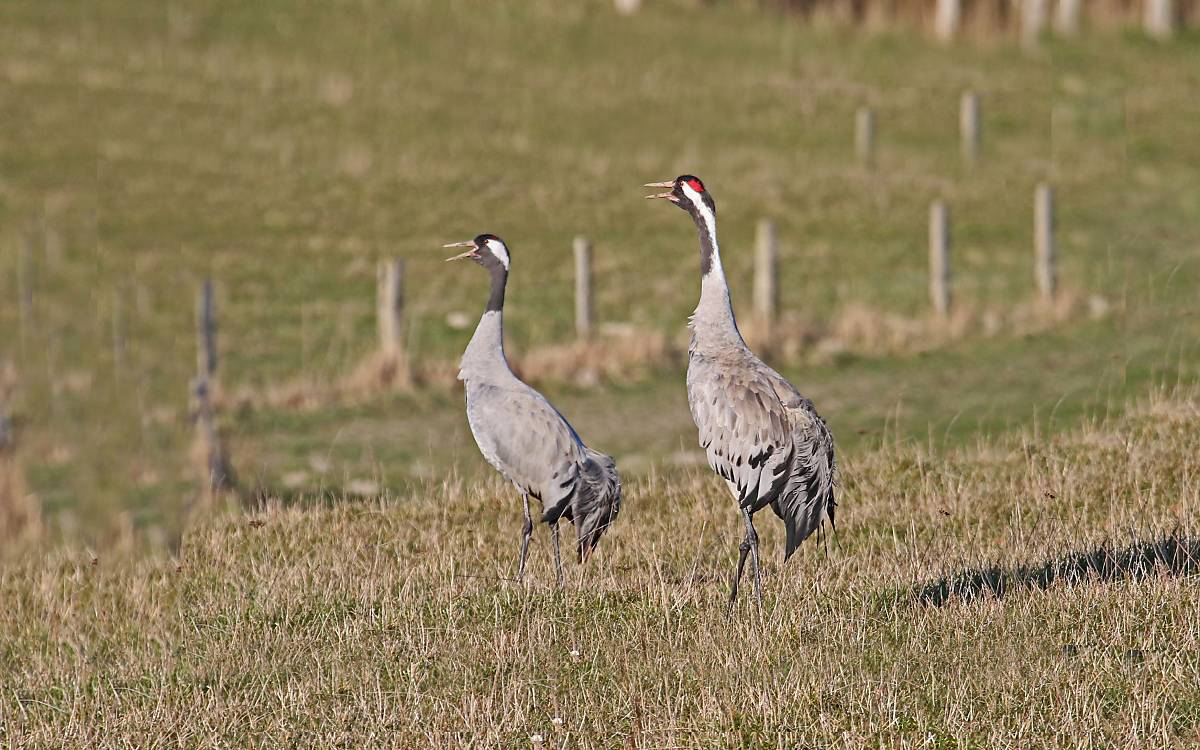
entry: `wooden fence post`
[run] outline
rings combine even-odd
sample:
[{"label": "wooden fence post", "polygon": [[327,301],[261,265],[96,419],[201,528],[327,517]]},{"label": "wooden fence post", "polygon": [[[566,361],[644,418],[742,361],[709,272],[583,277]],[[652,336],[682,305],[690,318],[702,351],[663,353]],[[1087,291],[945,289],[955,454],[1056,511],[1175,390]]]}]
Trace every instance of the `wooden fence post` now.
[{"label": "wooden fence post", "polygon": [[861,164],[865,167],[873,167],[875,159],[875,138],[876,124],[874,111],[868,107],[861,107],[856,111],[855,122],[855,136],[856,154]]},{"label": "wooden fence post", "polygon": [[778,247],[776,225],[769,219],[761,219],[757,225],[756,242],[754,288],[754,309],[758,325],[765,335],[771,335],[777,317],[778,301]]},{"label": "wooden fence post", "polygon": [[930,295],[934,308],[938,315],[945,317],[949,313],[951,302],[950,262],[949,257],[950,244],[949,231],[949,211],[944,201],[938,200],[931,205],[929,221],[930,283]]},{"label": "wooden fence post", "polygon": [[585,236],[576,236],[573,245],[575,264],[575,320],[577,337],[581,340],[590,340],[594,332],[594,309],[592,284],[591,243]]},{"label": "wooden fence post", "polygon": [[197,299],[197,376],[206,379],[212,379],[215,375],[218,365],[218,356],[216,342],[216,328],[214,292],[211,278],[206,278]]},{"label": "wooden fence post", "polygon": [[37,499],[29,490],[25,482],[17,453],[15,430],[8,415],[4,392],[0,389],[0,548],[13,542],[34,537],[43,529],[41,510]]},{"label": "wooden fence post", "polygon": [[1021,0],[1020,11],[1021,42],[1028,48],[1035,47],[1046,28],[1048,12],[1047,4],[1048,0]]},{"label": "wooden fence post", "polygon": [[1143,17],[1143,26],[1146,34],[1157,39],[1164,39],[1170,37],[1175,31],[1175,3],[1171,0],[1144,0]]},{"label": "wooden fence post", "polygon": [[1081,24],[1082,0],[1058,0],[1055,17],[1055,29],[1061,36],[1074,36],[1079,32]]},{"label": "wooden fence post", "polygon": [[962,19],[962,0],[937,0],[934,22],[935,35],[941,42],[947,42],[955,38],[959,31]]},{"label": "wooden fence post", "polygon": [[380,262],[377,267],[377,327],[380,351],[388,358],[400,358],[403,352],[404,264],[404,260],[398,258]]},{"label": "wooden fence post", "polygon": [[12,424],[9,418],[3,390],[3,383],[0,383],[0,541],[7,541],[17,535],[23,525],[19,505],[24,489],[17,480],[15,462],[15,440]]},{"label": "wooden fence post", "polygon": [[211,279],[206,279],[197,298],[197,374],[192,383],[193,411],[200,454],[199,459],[203,461],[206,473],[202,487],[206,502],[210,502],[219,491],[228,490],[234,488],[234,475],[223,446],[216,422],[215,408],[212,402],[218,359],[216,338],[217,334],[214,293]]},{"label": "wooden fence post", "polygon": [[1054,211],[1054,191],[1048,184],[1042,183],[1037,186],[1035,194],[1035,219],[1034,223],[1035,259],[1035,277],[1040,294],[1045,300],[1052,300],[1056,290],[1056,251],[1054,237],[1055,228]]},{"label": "wooden fence post", "polygon": [[125,323],[123,313],[123,296],[119,287],[113,293],[113,305],[111,319],[111,331],[114,375],[118,380],[123,378],[126,347]]},{"label": "wooden fence post", "polygon": [[967,91],[962,94],[960,105],[960,130],[962,157],[967,165],[974,165],[978,158],[980,143],[980,105],[978,95],[972,91]]},{"label": "wooden fence post", "polygon": [[0,452],[11,449],[15,441],[13,434],[12,424],[8,414],[7,406],[2,393],[0,393]]},{"label": "wooden fence post", "polygon": [[34,290],[35,282],[34,276],[35,272],[33,257],[33,241],[30,235],[26,234],[20,238],[20,254],[18,259],[17,278],[17,285],[20,337],[23,348],[33,323]]}]

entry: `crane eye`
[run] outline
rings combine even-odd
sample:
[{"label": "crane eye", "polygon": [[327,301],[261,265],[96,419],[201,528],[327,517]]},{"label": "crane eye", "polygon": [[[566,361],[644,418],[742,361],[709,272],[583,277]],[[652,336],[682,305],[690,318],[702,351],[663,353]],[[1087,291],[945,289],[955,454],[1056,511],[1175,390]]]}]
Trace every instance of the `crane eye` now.
[{"label": "crane eye", "polygon": [[688,185],[694,190],[703,194],[704,190],[703,184],[696,177],[691,179],[687,180]]}]

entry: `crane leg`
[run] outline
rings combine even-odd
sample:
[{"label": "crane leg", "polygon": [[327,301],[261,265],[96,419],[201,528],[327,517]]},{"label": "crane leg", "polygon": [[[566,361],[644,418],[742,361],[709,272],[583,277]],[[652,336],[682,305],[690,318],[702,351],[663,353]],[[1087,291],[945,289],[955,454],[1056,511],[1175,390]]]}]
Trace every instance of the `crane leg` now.
[{"label": "crane leg", "polygon": [[563,585],[563,571],[561,559],[558,522],[556,520],[551,526],[551,532],[553,547],[556,572],[556,580],[558,588]]},{"label": "crane leg", "polygon": [[525,523],[523,529],[520,550],[519,565],[517,577],[518,582],[522,582],[525,569],[529,542],[532,534],[533,525],[528,494],[523,494]]},{"label": "crane leg", "polygon": [[737,598],[738,588],[744,569],[744,567],[750,548],[749,538],[744,539],[739,547],[739,559],[732,579],[731,590],[727,606],[727,614],[731,614]]},{"label": "crane leg", "polygon": [[758,545],[758,536],[753,524],[751,515],[749,509],[743,508],[742,512],[747,531],[747,535],[746,539],[750,547],[750,554],[754,577],[756,595],[760,613],[763,605],[762,584]]}]

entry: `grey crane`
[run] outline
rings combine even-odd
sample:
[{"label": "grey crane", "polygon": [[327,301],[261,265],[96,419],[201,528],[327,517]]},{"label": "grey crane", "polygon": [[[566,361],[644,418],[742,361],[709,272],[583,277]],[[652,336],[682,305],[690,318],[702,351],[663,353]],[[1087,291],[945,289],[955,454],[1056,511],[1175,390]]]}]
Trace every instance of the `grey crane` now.
[{"label": "grey crane", "polygon": [[493,234],[481,234],[470,241],[447,244],[443,247],[467,247],[471,249],[447,260],[471,259],[489,272],[492,284],[486,308],[460,362],[459,379],[464,382],[468,423],[484,459],[516,487],[523,497],[525,522],[520,547],[518,582],[523,578],[533,523],[529,497],[542,501],[541,521],[550,525],[558,585],[562,585],[562,568],[557,521],[571,520],[576,528],[578,561],[584,563],[618,513],[621,505],[621,485],[613,458],[588,448],[565,418],[538,392],[518,378],[510,368],[504,352],[502,316],[511,255],[505,243]]},{"label": "grey crane", "polygon": [[786,524],[785,562],[825,519],[834,524],[837,476],[833,436],[810,400],[751,352],[737,328],[717,242],[715,201],[698,178],[686,174],[669,182],[650,183],[645,186],[671,190],[646,197],[666,199],[688,212],[699,231],[701,283],[700,301],[689,323],[692,331],[687,376],[688,402],[710,467],[725,480],[738,505],[746,531],[732,580],[728,606],[733,609],[748,553],[752,561],[756,593],[760,609],[763,601],[757,537],[752,515],[768,505]]}]

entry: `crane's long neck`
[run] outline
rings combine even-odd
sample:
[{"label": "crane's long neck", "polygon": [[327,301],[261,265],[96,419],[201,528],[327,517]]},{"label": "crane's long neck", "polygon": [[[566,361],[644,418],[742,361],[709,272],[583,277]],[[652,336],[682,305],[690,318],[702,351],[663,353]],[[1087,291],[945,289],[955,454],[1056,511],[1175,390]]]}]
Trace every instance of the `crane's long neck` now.
[{"label": "crane's long neck", "polygon": [[504,376],[512,377],[504,352],[503,337],[503,308],[508,271],[498,264],[488,267],[491,275],[491,288],[486,308],[466,349],[460,363],[459,380],[496,378]]},{"label": "crane's long neck", "polygon": [[707,206],[698,205],[690,212],[698,230],[700,249],[700,266],[702,278],[700,300],[690,322],[693,333],[693,349],[702,352],[717,351],[731,347],[745,347],[745,343],[738,329],[732,308],[728,284],[722,267],[716,232],[716,215]]}]

